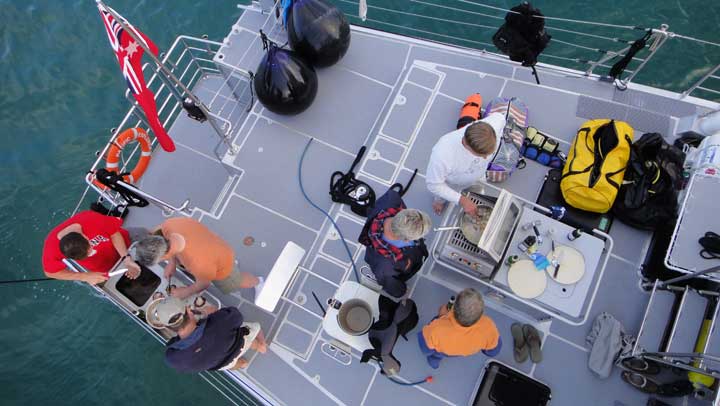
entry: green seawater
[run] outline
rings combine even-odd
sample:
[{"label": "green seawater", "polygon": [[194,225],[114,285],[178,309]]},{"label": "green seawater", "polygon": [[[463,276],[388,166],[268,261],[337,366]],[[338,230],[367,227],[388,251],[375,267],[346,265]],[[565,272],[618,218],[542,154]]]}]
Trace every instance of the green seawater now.
[{"label": "green seawater", "polygon": [[[41,278],[40,250],[47,231],[71,213],[84,189],[83,175],[129,106],[123,96],[125,87],[93,0],[0,0],[0,207],[0,280]],[[42,282],[0,286],[0,405],[92,405],[96,404],[157,405],[221,404],[227,400],[197,375],[178,374],[163,365],[163,347],[107,302],[78,283]],[[619,1],[557,0],[536,2],[546,15],[648,27],[668,23],[672,31],[720,43],[720,2],[695,0]],[[233,1],[150,1],[110,0],[110,5],[156,42],[161,50],[169,48],[176,35],[209,35],[210,39],[221,40],[241,13]],[[671,41],[637,78],[638,82],[680,91],[703,74],[703,70],[720,62],[719,49],[679,41]],[[470,46],[481,46],[475,42],[489,42],[493,30],[465,24],[453,26],[441,21],[371,9],[369,18],[461,38],[460,40],[369,22],[378,28]],[[499,21],[473,14],[437,9],[406,0],[368,0],[369,5],[485,25],[497,25]],[[592,51],[580,50],[555,43],[545,51],[558,56],[596,58]],[[434,3],[502,17],[502,13],[484,9],[460,0],[424,0]],[[593,29],[594,33],[633,39],[641,33],[608,29]],[[591,47],[614,47],[618,45],[596,40],[582,42]],[[574,34],[558,33],[555,38],[570,42],[579,40]],[[357,11],[346,2],[336,1],[349,15]],[[507,8],[516,3],[488,0],[490,4]],[[551,25],[578,31],[585,29],[583,25]]]}]

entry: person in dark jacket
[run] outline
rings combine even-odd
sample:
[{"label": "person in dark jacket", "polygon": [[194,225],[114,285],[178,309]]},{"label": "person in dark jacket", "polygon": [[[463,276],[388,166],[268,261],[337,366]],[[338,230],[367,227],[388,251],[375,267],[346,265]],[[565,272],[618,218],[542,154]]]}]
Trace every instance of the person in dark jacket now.
[{"label": "person in dark jacket", "polygon": [[190,307],[181,299],[170,297],[161,301],[147,316],[156,324],[162,324],[176,332],[177,336],[172,338],[166,345],[165,361],[171,367],[181,372],[199,372],[209,370],[221,370],[245,368],[249,363],[242,357],[250,348],[264,354],[267,349],[267,344],[258,323],[244,322],[242,314],[235,306],[218,309],[210,306],[203,312],[207,317],[197,322]]},{"label": "person in dark jacket", "polygon": [[365,260],[374,274],[377,281],[389,295],[398,298],[405,295],[407,288],[406,283],[413,275],[419,271],[428,254],[423,237],[428,234],[432,226],[430,218],[426,213],[416,209],[407,209],[398,191],[391,189],[376,201],[375,205],[368,215],[368,219],[359,238],[359,242],[366,246]]}]

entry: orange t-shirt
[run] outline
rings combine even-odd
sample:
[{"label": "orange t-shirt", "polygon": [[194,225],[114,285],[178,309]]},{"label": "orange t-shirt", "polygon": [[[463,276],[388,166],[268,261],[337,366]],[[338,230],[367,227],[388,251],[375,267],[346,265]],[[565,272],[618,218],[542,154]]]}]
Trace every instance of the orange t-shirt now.
[{"label": "orange t-shirt", "polygon": [[491,318],[484,315],[474,324],[468,327],[464,327],[457,322],[452,311],[434,320],[430,323],[422,328],[422,332],[428,348],[452,356],[466,356],[474,354],[482,350],[488,350],[497,347],[499,339],[499,333],[495,324]]},{"label": "orange t-shirt", "polygon": [[173,233],[181,235],[185,240],[185,247],[182,252],[176,255],[182,265],[197,278],[213,281],[228,278],[234,269],[234,252],[231,246],[220,237],[195,219],[179,217],[166,220],[160,227],[164,236],[168,238]]}]

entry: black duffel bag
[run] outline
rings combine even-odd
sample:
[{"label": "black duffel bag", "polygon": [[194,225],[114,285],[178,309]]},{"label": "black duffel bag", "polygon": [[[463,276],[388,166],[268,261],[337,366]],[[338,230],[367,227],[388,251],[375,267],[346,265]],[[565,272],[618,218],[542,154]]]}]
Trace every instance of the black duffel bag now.
[{"label": "black duffel bag", "polygon": [[683,181],[682,174],[684,154],[680,149],[667,143],[659,133],[646,133],[632,145],[630,159],[625,173],[624,180],[612,209],[614,216],[624,223],[633,227],[646,230],[655,230],[658,226],[674,221],[677,215],[678,193],[682,186]]}]

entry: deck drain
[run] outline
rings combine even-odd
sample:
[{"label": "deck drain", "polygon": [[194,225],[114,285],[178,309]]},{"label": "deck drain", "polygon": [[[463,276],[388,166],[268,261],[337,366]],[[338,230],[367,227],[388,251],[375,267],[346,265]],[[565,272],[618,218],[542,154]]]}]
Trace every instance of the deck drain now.
[{"label": "deck drain", "polygon": [[368,154],[368,158],[372,160],[376,160],[381,157],[380,156],[379,152],[377,150],[373,150]]},{"label": "deck drain", "polygon": [[295,299],[296,303],[300,305],[305,305],[303,304],[307,303],[307,296],[303,293],[299,293],[296,297]]},{"label": "deck drain", "polygon": [[395,99],[395,104],[398,105],[403,105],[406,103],[407,99],[402,95],[397,95]]},{"label": "deck drain", "polygon": [[267,243],[263,241],[264,242],[261,242],[260,246],[263,247],[263,248],[267,246]]},{"label": "deck drain", "polygon": [[254,244],[255,240],[253,237],[249,236],[243,239],[243,244],[246,246],[250,246]]}]

